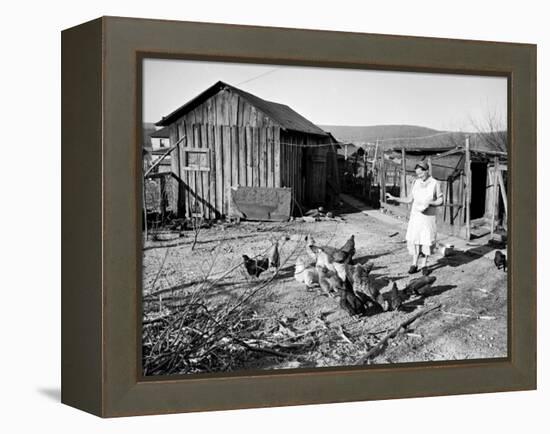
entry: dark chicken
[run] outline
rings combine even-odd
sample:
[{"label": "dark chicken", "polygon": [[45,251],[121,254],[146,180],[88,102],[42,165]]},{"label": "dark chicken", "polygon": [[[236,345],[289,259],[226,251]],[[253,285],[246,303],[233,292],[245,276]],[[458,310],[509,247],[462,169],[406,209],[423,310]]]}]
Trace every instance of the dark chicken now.
[{"label": "dark chicken", "polygon": [[495,265],[499,270],[502,269],[506,272],[507,270],[507,260],[506,255],[502,253],[503,252],[497,250],[495,253],[494,260]]},{"label": "dark chicken", "polygon": [[430,294],[431,286],[435,282],[436,278],[435,276],[423,276],[418,278],[411,280],[405,289],[405,293],[409,294],[413,293],[417,295],[425,296]]},{"label": "dark chicken", "polygon": [[385,311],[389,310],[389,304],[383,297],[369,275],[372,268],[372,263],[362,265],[360,264],[353,266],[353,271],[351,275],[351,279],[353,287],[353,291],[357,294],[362,293],[373,303],[377,305]]},{"label": "dark chicken", "polygon": [[242,255],[244,263],[247,273],[251,276],[259,277],[261,273],[267,270],[269,266],[269,258],[253,259],[246,255]]},{"label": "dark chicken", "polygon": [[269,261],[269,266],[273,268],[278,269],[280,265],[280,256],[278,246],[278,241],[276,241],[270,254]]},{"label": "dark chicken", "polygon": [[403,301],[403,297],[399,294],[399,291],[396,283],[394,282],[393,281],[391,292],[390,290],[389,297],[390,295],[389,304],[390,310],[395,310],[399,309]]},{"label": "dark chicken", "polygon": [[351,264],[356,251],[355,250],[355,244],[354,235],[351,236],[342,247],[334,252],[333,256],[334,262],[343,263],[347,263]]},{"label": "dark chicken", "polygon": [[344,287],[339,289],[340,303],[341,308],[347,311],[351,316],[360,315],[365,315],[367,312],[365,305],[360,298],[356,296],[354,292],[348,288]]}]

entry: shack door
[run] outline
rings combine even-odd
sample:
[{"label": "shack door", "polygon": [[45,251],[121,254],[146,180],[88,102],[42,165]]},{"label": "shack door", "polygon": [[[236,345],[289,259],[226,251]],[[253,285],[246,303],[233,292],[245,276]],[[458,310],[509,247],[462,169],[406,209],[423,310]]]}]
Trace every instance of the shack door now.
[{"label": "shack door", "polygon": [[325,206],[326,184],[326,152],[308,152],[308,160],[306,165],[301,167],[306,167],[305,179],[306,191],[305,200],[310,207]]}]

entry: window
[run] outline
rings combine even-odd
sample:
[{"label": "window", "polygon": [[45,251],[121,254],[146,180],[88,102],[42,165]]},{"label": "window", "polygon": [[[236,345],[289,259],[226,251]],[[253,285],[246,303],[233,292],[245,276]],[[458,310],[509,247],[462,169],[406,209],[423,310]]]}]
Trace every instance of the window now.
[{"label": "window", "polygon": [[188,170],[209,171],[209,150],[204,148],[184,148],[184,170]]}]

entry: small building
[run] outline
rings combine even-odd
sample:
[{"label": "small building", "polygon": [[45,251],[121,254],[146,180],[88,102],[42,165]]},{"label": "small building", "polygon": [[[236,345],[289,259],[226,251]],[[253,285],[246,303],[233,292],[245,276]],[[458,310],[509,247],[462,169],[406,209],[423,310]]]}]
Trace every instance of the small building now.
[{"label": "small building", "polygon": [[[444,198],[444,205],[438,209],[437,220],[440,231],[468,238],[485,235],[498,229],[505,231],[507,224],[507,152],[505,140],[498,141],[488,140],[488,136],[480,133],[468,135],[468,146],[465,146],[466,134],[457,133],[452,141],[444,142],[420,142],[392,146],[382,151],[380,159],[377,163],[381,200],[385,202],[383,198],[385,192],[390,191],[403,197],[407,195],[415,178],[415,165],[420,160],[428,161],[432,176],[440,181]],[[383,204],[398,214],[408,214],[409,210],[406,205],[397,206]]]},{"label": "small building", "polygon": [[171,153],[172,172],[182,181],[184,191],[180,198],[180,213],[189,216],[198,211],[206,220],[228,216],[231,189],[239,186],[269,188],[288,187],[292,192],[293,212],[298,215],[308,207],[323,205],[329,207],[338,200],[339,184],[336,157],[337,142],[330,135],[286,105],[265,100],[228,84],[219,81],[185,104],[161,119],[156,125],[163,127],[169,132],[169,144],[175,149]]}]

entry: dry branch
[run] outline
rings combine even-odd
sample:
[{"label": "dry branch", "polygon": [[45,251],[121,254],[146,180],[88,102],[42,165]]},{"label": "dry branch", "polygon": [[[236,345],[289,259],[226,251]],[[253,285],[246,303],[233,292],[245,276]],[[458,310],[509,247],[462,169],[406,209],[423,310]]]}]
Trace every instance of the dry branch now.
[{"label": "dry branch", "polygon": [[368,362],[370,358],[371,358],[378,354],[380,350],[384,347],[388,340],[394,337],[398,334],[400,330],[405,328],[413,322],[419,318],[434,310],[441,308],[441,304],[422,310],[416,313],[402,322],[396,327],[387,334],[359,360],[356,364],[364,364]]}]

